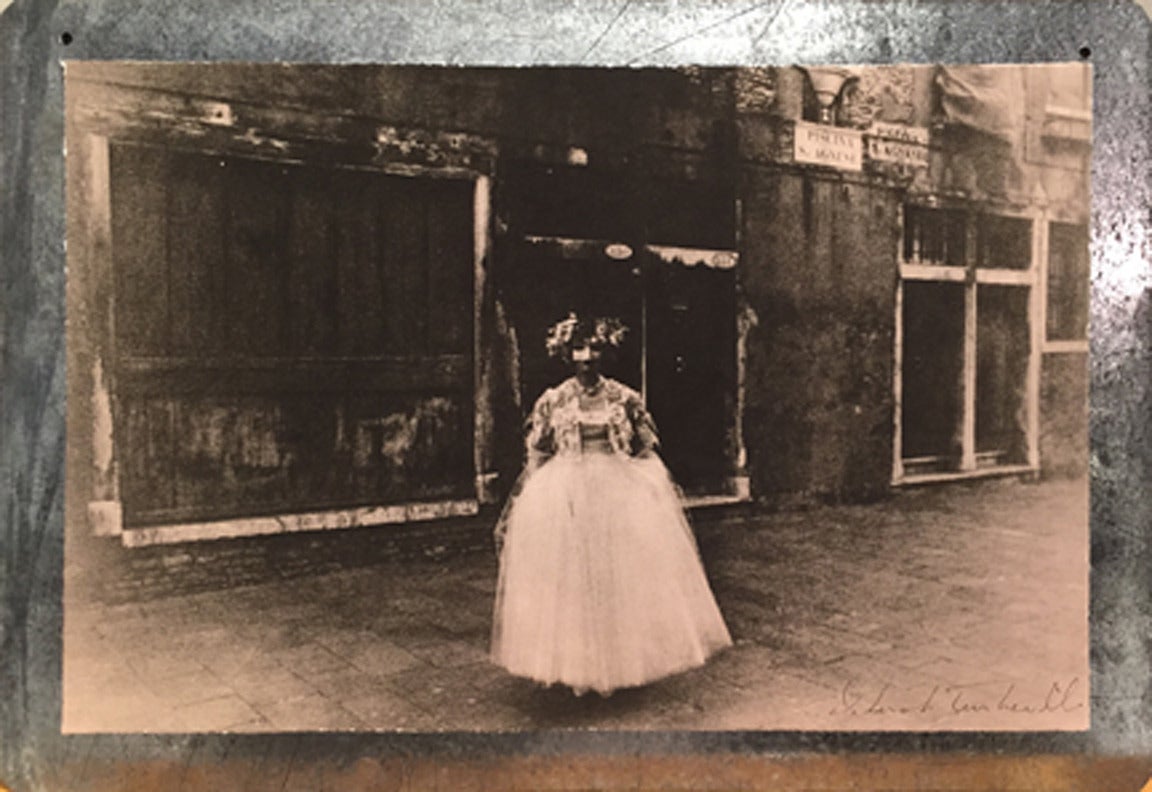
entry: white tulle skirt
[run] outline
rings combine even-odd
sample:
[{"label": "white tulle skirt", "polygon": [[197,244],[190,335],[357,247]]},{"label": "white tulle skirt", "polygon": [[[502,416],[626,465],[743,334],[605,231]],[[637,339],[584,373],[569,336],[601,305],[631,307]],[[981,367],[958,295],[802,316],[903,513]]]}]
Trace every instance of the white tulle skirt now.
[{"label": "white tulle skirt", "polygon": [[641,459],[607,452],[554,457],[529,476],[507,509],[505,540],[501,554],[492,643],[492,660],[514,674],[546,684],[561,683],[579,692],[593,690],[606,694],[616,689],[641,685],[703,664],[710,655],[732,643],[711,591],[676,488],[661,460],[654,455]]}]

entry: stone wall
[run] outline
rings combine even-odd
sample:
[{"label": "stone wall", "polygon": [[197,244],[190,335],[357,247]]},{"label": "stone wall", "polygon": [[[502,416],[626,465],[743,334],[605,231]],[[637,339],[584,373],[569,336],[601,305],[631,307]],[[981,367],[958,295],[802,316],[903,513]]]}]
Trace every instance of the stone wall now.
[{"label": "stone wall", "polygon": [[1044,475],[1071,477],[1085,475],[1088,469],[1089,451],[1088,443],[1089,379],[1087,355],[1082,353],[1046,354],[1043,358],[1041,382],[1041,409],[1040,450]]},{"label": "stone wall", "polygon": [[897,201],[895,193],[886,188],[810,172],[753,165],[744,168],[742,281],[745,299],[759,320],[749,336],[745,428],[754,493],[768,499],[807,497],[866,499],[886,493],[891,475],[893,415],[892,375],[896,274],[895,262]]}]

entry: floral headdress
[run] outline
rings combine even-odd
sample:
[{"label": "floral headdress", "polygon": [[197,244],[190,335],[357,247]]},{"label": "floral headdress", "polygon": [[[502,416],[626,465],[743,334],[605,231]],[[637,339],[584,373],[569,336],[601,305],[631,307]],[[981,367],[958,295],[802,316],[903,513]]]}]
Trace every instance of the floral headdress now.
[{"label": "floral headdress", "polygon": [[573,349],[585,345],[594,348],[603,348],[609,346],[616,348],[620,346],[628,329],[618,318],[611,317],[582,318],[571,312],[566,318],[558,322],[549,329],[546,340],[546,347],[550,357],[569,358]]}]

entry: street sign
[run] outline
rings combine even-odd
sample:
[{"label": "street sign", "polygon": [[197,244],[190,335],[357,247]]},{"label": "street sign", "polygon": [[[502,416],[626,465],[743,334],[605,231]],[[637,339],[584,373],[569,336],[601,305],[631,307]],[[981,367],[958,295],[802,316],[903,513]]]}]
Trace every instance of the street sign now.
[{"label": "street sign", "polygon": [[797,122],[795,126],[794,145],[794,160],[799,163],[822,165],[850,171],[861,171],[863,167],[863,136],[860,131],[817,124]]},{"label": "street sign", "polygon": [[875,122],[868,131],[868,155],[871,160],[895,163],[915,167],[929,167],[929,133],[927,128],[880,122]]}]

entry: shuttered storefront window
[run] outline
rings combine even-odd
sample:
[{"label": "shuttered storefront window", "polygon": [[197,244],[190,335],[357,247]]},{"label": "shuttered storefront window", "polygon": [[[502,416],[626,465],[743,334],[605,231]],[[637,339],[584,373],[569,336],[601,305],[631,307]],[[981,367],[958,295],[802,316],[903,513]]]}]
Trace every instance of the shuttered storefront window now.
[{"label": "shuttered storefront window", "polygon": [[118,443],[126,525],[473,496],[473,290],[472,183],[466,180],[421,178],[185,152],[135,145],[113,145],[111,155]]}]

